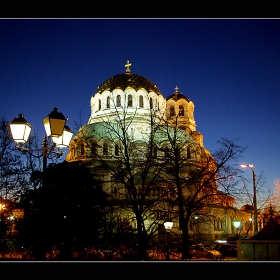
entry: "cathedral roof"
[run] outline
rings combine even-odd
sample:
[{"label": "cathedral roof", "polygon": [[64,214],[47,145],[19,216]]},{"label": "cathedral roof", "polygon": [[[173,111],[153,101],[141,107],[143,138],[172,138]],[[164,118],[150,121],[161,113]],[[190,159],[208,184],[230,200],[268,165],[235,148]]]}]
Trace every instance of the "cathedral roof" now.
[{"label": "cathedral roof", "polygon": [[127,87],[130,87],[136,90],[136,91],[140,89],[144,89],[148,92],[152,91],[160,95],[161,95],[161,93],[157,87],[156,85],[146,78],[142,76],[137,74],[128,73],[124,73],[122,74],[118,74],[111,77],[101,84],[98,88],[96,92],[96,93],[100,92],[100,93],[106,90],[110,91],[111,92],[115,89],[120,89],[124,91]]},{"label": "cathedral roof", "polygon": [[246,204],[242,206],[241,209],[241,210],[248,211],[253,211],[253,206],[248,204]]},{"label": "cathedral roof", "polygon": [[189,102],[191,101],[182,93],[180,93],[178,92],[179,88],[176,84],[175,91],[175,92],[166,98],[166,101],[171,100],[173,99],[175,102],[181,99],[185,99],[188,103]]},{"label": "cathedral roof", "polygon": [[190,100],[182,93],[178,93],[176,92],[166,98],[167,102],[169,99],[174,99],[176,101],[180,99],[184,99],[189,102]]}]

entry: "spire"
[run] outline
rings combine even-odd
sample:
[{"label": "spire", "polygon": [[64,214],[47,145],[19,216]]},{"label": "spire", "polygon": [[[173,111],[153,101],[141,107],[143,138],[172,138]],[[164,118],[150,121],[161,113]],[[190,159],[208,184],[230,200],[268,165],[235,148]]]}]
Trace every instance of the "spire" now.
[{"label": "spire", "polygon": [[128,59],[127,62],[125,66],[126,68],[126,73],[131,73],[131,71],[129,67],[132,65],[129,61]]}]

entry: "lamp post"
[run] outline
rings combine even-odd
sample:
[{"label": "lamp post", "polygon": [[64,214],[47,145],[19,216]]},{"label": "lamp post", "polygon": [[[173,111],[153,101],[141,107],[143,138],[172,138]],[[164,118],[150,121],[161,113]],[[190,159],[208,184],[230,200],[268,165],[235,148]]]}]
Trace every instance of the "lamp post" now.
[{"label": "lamp post", "polygon": [[256,189],[256,177],[253,164],[241,164],[241,167],[245,168],[246,167],[250,167],[252,171],[253,183],[253,204],[254,222],[254,234],[257,234],[258,232],[258,225],[257,220],[258,216],[257,211],[257,206]]},{"label": "lamp post", "polygon": [[237,237],[239,238],[239,233],[240,221],[236,220],[233,222],[233,223],[236,229],[237,233]]},{"label": "lamp post", "polygon": [[[46,176],[47,158],[60,157],[63,153],[62,148],[68,146],[71,140],[73,132],[65,125],[67,120],[61,112],[58,112],[58,108],[54,107],[49,115],[43,119],[43,121],[46,133],[43,140],[41,149],[35,149],[24,147],[29,138],[32,128],[32,126],[28,123],[23,114],[19,114],[19,117],[14,119],[13,121],[9,123],[10,131],[18,149],[23,153],[27,152],[33,156],[38,158],[43,157],[42,187],[44,190],[46,186]],[[44,233],[41,221],[35,218],[36,225],[33,243],[34,245],[33,252],[35,260],[45,260],[46,258],[45,250],[46,250],[45,246],[42,242],[41,237]],[[39,205],[35,198],[37,196],[36,187],[34,184],[34,210],[38,212]],[[48,136],[52,138],[52,144],[49,146]],[[39,155],[32,153],[36,151],[40,151],[43,152]]]},{"label": "lamp post", "polygon": [[170,258],[170,232],[172,228],[173,224],[173,222],[169,220],[168,219],[165,223],[164,221],[164,226],[167,233],[167,255],[166,260],[168,260],[169,262]]},{"label": "lamp post", "polygon": [[[51,112],[43,121],[45,128],[46,133],[43,140],[41,149],[36,149],[26,148],[25,145],[29,138],[32,128],[32,126],[28,123],[23,114],[19,114],[19,117],[14,119],[13,121],[9,123],[11,133],[14,140],[16,144],[18,149],[23,153],[27,152],[34,156],[36,156],[31,152],[38,151],[42,151],[43,163],[43,177],[42,184],[44,187],[44,182],[45,172],[47,165],[47,158],[54,154],[54,156],[59,157],[63,154],[62,148],[68,146],[71,140],[73,133],[68,126],[65,125],[67,120],[61,112],[58,112],[58,108],[54,107]],[[48,144],[48,137],[51,137],[53,143],[50,147]]]}]

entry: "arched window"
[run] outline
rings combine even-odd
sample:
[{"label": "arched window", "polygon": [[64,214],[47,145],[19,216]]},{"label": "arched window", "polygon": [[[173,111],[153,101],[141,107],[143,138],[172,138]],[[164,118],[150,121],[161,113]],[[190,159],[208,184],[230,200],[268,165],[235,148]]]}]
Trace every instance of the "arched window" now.
[{"label": "arched window", "polygon": [[150,103],[150,109],[153,109],[153,101],[151,97],[149,101]]},{"label": "arched window", "polygon": [[175,115],[175,111],[174,106],[171,106],[170,109],[170,117],[174,116]]},{"label": "arched window", "polygon": [[170,152],[168,147],[165,147],[164,150],[164,154],[165,158],[169,158],[169,154]]},{"label": "arched window", "polygon": [[128,96],[128,102],[127,106],[130,107],[134,106],[133,105],[132,100],[132,96],[130,93]]},{"label": "arched window", "polygon": [[143,108],[144,104],[143,100],[143,96],[141,94],[139,97],[139,107],[142,108]]},{"label": "arched window", "polygon": [[119,95],[117,95],[116,100],[116,106],[119,107],[121,106],[121,96]]},{"label": "arched window", "polygon": [[179,116],[184,116],[184,109],[182,105],[179,105]]},{"label": "arched window", "polygon": [[97,145],[95,141],[92,141],[91,144],[90,148],[91,150],[91,155],[96,155],[97,153]]},{"label": "arched window", "polygon": [[103,144],[103,155],[108,155],[108,151],[109,153],[108,148],[108,144],[109,143],[105,142]]},{"label": "arched window", "polygon": [[152,158],[157,158],[157,153],[158,149],[156,145],[154,145],[152,151]]},{"label": "arched window", "polygon": [[101,110],[101,99],[99,99],[99,106],[98,110]]},{"label": "arched window", "polygon": [[84,156],[86,153],[86,148],[84,143],[81,143],[81,156]]},{"label": "arched window", "polygon": [[115,156],[119,156],[119,145],[117,144],[115,144]]},{"label": "arched window", "polygon": [[85,144],[81,142],[80,141],[77,145],[77,156],[79,157],[80,156],[84,156],[85,154]]},{"label": "arched window", "polygon": [[107,98],[106,107],[109,108],[110,108],[110,97],[108,96]]}]

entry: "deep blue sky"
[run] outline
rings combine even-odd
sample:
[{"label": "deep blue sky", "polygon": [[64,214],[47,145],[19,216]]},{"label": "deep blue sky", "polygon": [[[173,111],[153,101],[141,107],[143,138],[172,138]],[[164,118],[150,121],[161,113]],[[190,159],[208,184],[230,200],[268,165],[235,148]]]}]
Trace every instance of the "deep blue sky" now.
[{"label": "deep blue sky", "polygon": [[[217,141],[223,137],[230,139],[238,138],[240,146],[249,146],[241,162],[253,163],[257,175],[263,172],[270,187],[274,187],[274,180],[280,177],[280,105],[280,78],[280,19],[107,19],[0,19],[0,97],[0,114],[10,120],[22,113],[43,140],[44,130],[42,121],[55,106],[69,119],[67,125],[74,130],[74,122],[79,121],[79,112],[82,113],[83,124],[87,123],[90,113],[90,99],[100,85],[111,76],[125,72],[125,62],[130,59],[132,72],[143,76],[155,83],[165,97],[173,93],[175,86],[195,104],[194,114],[198,131],[204,135],[204,146],[212,152],[217,148]],[[250,180],[252,175],[249,168],[245,174]]]}]

